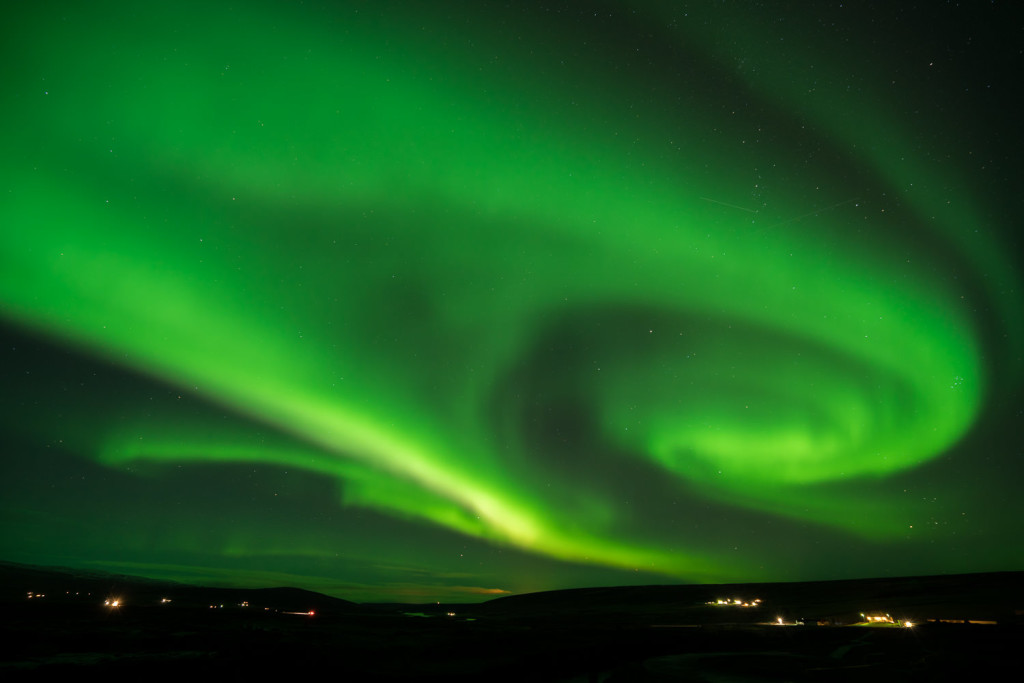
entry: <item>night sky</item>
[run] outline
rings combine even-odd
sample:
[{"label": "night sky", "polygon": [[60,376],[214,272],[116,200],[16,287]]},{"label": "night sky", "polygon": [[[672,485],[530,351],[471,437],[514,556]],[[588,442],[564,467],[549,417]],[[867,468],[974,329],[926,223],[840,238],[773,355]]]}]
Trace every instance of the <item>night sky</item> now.
[{"label": "night sky", "polygon": [[1020,84],[1024,35],[1016,3],[682,2],[176,2],[23,3],[5,13],[0,43],[0,559],[235,586],[295,585],[359,601],[476,601],[502,594],[593,585],[798,580],[1024,569],[1022,289]]}]

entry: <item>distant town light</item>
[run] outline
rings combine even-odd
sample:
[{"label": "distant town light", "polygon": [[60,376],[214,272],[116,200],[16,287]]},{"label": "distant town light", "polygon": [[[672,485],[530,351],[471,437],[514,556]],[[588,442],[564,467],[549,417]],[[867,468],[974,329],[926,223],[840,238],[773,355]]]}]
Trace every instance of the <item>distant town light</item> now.
[{"label": "distant town light", "polygon": [[720,598],[713,601],[706,602],[707,605],[726,606],[735,606],[748,608],[753,607],[759,607],[763,601],[760,598],[748,601],[739,598],[725,599]]}]

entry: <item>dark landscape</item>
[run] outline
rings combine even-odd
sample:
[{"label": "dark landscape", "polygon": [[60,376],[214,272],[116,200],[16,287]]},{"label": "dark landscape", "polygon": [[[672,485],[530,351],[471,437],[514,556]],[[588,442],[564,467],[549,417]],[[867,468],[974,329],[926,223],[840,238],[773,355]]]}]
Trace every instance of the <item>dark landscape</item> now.
[{"label": "dark landscape", "polygon": [[305,0],[45,1],[4,5],[0,136],[0,681],[319,681],[819,682],[1011,680],[1024,652],[1024,229],[1024,136],[1021,131],[1024,18],[1020,2],[681,2],[674,0]]},{"label": "dark landscape", "polygon": [[584,588],[505,597],[478,604],[359,604],[289,587],[257,590],[200,587],[119,575],[4,563],[0,568],[5,619],[0,633],[2,678],[99,673],[105,678],[200,673],[239,677],[252,674],[294,676],[330,669],[333,679],[376,680],[752,681],[975,680],[1016,666],[1024,630],[1024,572],[795,583]]}]

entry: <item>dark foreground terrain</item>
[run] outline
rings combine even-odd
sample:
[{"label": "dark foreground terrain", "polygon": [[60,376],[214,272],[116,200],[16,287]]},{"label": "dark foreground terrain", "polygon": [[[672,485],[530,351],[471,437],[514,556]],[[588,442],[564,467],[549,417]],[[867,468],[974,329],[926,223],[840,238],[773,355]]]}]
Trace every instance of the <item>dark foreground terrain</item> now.
[{"label": "dark foreground terrain", "polygon": [[1024,641],[1024,573],[812,583],[723,586],[662,586],[572,590],[505,598],[477,605],[361,605],[293,589],[246,591],[200,588],[119,577],[87,577],[2,566],[4,619],[0,628],[0,680],[98,674],[105,680],[141,677],[160,680],[203,673],[234,679],[309,676],[342,680],[791,681],[897,681],[975,680],[1019,670]]}]

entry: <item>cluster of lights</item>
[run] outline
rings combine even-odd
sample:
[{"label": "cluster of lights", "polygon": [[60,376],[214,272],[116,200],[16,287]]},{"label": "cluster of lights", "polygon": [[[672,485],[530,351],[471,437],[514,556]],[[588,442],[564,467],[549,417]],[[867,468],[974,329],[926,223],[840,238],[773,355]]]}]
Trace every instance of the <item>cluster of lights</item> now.
[{"label": "cluster of lights", "polygon": [[720,606],[751,607],[760,607],[763,601],[760,599],[756,599],[749,601],[735,598],[731,600],[727,599],[719,599],[715,601],[706,603],[709,605]]},{"label": "cluster of lights", "polygon": [[[38,599],[46,597],[46,594],[33,591],[27,591],[27,599]],[[79,596],[80,592],[77,591],[73,593],[70,591],[65,591],[65,596]],[[87,593],[87,595],[91,596],[91,593]]]},{"label": "cluster of lights", "polygon": [[889,614],[881,615],[866,615],[862,614],[862,617],[864,617],[868,623],[895,623],[893,619]]},{"label": "cluster of lights", "polygon": [[[123,606],[123,599],[110,597],[104,600],[103,605],[110,609],[117,609]],[[44,598],[45,594],[32,591],[27,591],[27,599],[37,599]],[[316,615],[314,610],[310,610],[305,612],[284,612],[287,614],[292,614],[311,617]],[[208,609],[224,609],[225,604],[211,604]],[[172,602],[171,598],[164,597],[159,600],[159,604],[168,604]],[[241,608],[246,608],[250,607],[249,601],[243,601],[237,605]],[[454,617],[456,612],[449,612],[448,616]],[[71,591],[66,591],[66,595],[71,595]],[[272,608],[264,607],[264,610],[268,611]],[[75,592],[74,595],[79,595],[79,592]]]},{"label": "cluster of lights", "polygon": [[861,616],[867,624],[888,624],[899,625],[908,628],[913,628],[916,624],[912,621],[908,620],[898,621],[888,614],[869,614],[861,613]]}]

